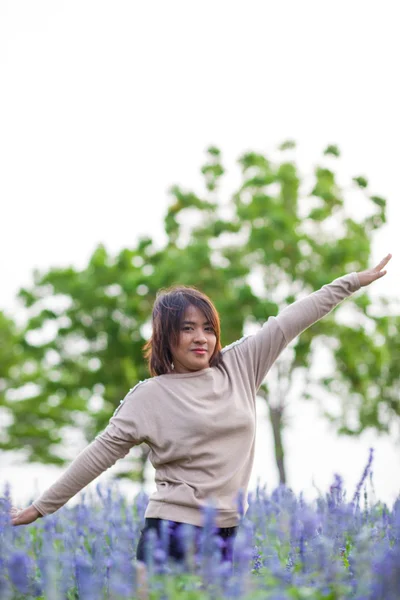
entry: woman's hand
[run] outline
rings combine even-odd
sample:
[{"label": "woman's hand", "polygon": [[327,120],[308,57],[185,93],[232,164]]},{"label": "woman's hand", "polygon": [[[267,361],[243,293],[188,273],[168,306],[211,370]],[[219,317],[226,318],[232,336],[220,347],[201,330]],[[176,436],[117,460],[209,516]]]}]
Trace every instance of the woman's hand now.
[{"label": "woman's hand", "polygon": [[11,522],[13,526],[30,524],[42,516],[36,508],[32,505],[24,509],[19,509],[13,506],[10,510]]},{"label": "woman's hand", "polygon": [[379,264],[376,267],[357,273],[361,287],[366,286],[385,275],[387,271],[384,268],[393,256],[389,253],[385,258],[381,260]]}]

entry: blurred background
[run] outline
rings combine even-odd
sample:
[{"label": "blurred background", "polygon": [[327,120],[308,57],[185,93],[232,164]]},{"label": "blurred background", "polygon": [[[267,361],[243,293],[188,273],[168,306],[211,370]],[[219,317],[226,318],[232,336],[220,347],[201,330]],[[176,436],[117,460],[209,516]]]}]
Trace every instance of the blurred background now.
[{"label": "blurred background", "polygon": [[[9,481],[15,503],[24,504],[44,491],[108,421],[120,400],[137,381],[148,376],[140,351],[148,335],[151,306],[157,289],[179,282],[198,286],[213,298],[221,314],[224,345],[256,330],[267,317],[340,275],[375,265],[388,252],[394,253],[385,278],[356,295],[290,345],[271,372],[258,397],[258,439],[251,489],[258,483],[272,489],[281,481],[311,498],[328,490],[335,473],[341,474],[351,499],[373,446],[373,485],[367,493],[391,505],[400,491],[399,449],[400,361],[399,325],[400,255],[398,184],[399,92],[395,76],[400,48],[393,2],[239,1],[167,2],[39,1],[1,0],[0,5],[0,200],[1,204],[0,269],[0,489]],[[112,480],[132,497],[143,484],[150,493],[154,487],[145,447],[136,449],[91,485]]]}]

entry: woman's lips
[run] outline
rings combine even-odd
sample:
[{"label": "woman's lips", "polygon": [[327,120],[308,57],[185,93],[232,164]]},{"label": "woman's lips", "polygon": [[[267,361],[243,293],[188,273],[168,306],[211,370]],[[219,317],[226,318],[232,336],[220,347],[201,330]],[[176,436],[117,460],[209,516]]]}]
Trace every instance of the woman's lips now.
[{"label": "woman's lips", "polygon": [[207,351],[204,349],[195,349],[191,351],[197,354],[202,355],[206,354]]}]

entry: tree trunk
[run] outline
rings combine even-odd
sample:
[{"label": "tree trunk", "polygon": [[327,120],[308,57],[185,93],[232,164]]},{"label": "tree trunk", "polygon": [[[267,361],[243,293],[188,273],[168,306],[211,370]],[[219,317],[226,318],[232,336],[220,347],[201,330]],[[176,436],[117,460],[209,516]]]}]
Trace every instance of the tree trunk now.
[{"label": "tree trunk", "polygon": [[150,450],[149,446],[146,444],[142,444],[141,448],[140,449],[140,455],[138,461],[139,467],[137,481],[139,481],[139,483],[143,485],[145,482],[145,470]]},{"label": "tree trunk", "polygon": [[261,387],[257,394],[264,398],[268,407],[273,434],[274,442],[275,459],[279,474],[279,481],[281,485],[286,485],[286,474],[284,460],[284,451],[282,434],[283,430],[283,421],[284,405],[279,405],[275,407],[270,405],[268,392]]},{"label": "tree trunk", "polygon": [[284,460],[284,450],[282,437],[283,425],[283,412],[282,407],[272,407],[268,402],[268,405],[273,433],[276,464],[279,472],[279,481],[281,485],[286,485],[286,476]]}]

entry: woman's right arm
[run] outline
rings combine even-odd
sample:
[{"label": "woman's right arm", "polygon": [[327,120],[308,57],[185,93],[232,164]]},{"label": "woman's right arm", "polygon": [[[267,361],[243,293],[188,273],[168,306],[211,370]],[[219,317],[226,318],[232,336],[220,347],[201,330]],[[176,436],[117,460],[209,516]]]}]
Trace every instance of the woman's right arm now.
[{"label": "woman's right arm", "polygon": [[31,523],[41,516],[54,513],[91,482],[118,460],[126,455],[134,444],[118,439],[110,426],[78,455],[65,472],[54,484],[27,508],[21,511],[12,508],[11,515],[13,525],[19,525]]},{"label": "woman's right arm", "polygon": [[69,500],[101,474],[113,465],[118,459],[123,458],[134,444],[118,437],[118,433],[110,426],[86,448],[81,452],[68,468],[64,474],[41,496],[32,505],[43,515],[51,514],[57,510]]},{"label": "woman's right arm", "polygon": [[74,496],[107,469],[114,465],[117,460],[124,457],[134,445],[140,444],[144,438],[138,431],[139,416],[135,408],[136,402],[132,402],[132,394],[129,394],[114,414],[105,430],[95,438],[93,442],[82,451],[57,481],[26,509],[19,511],[15,508],[11,509],[11,517],[13,526],[30,523],[40,517],[53,513],[65,504]]}]

